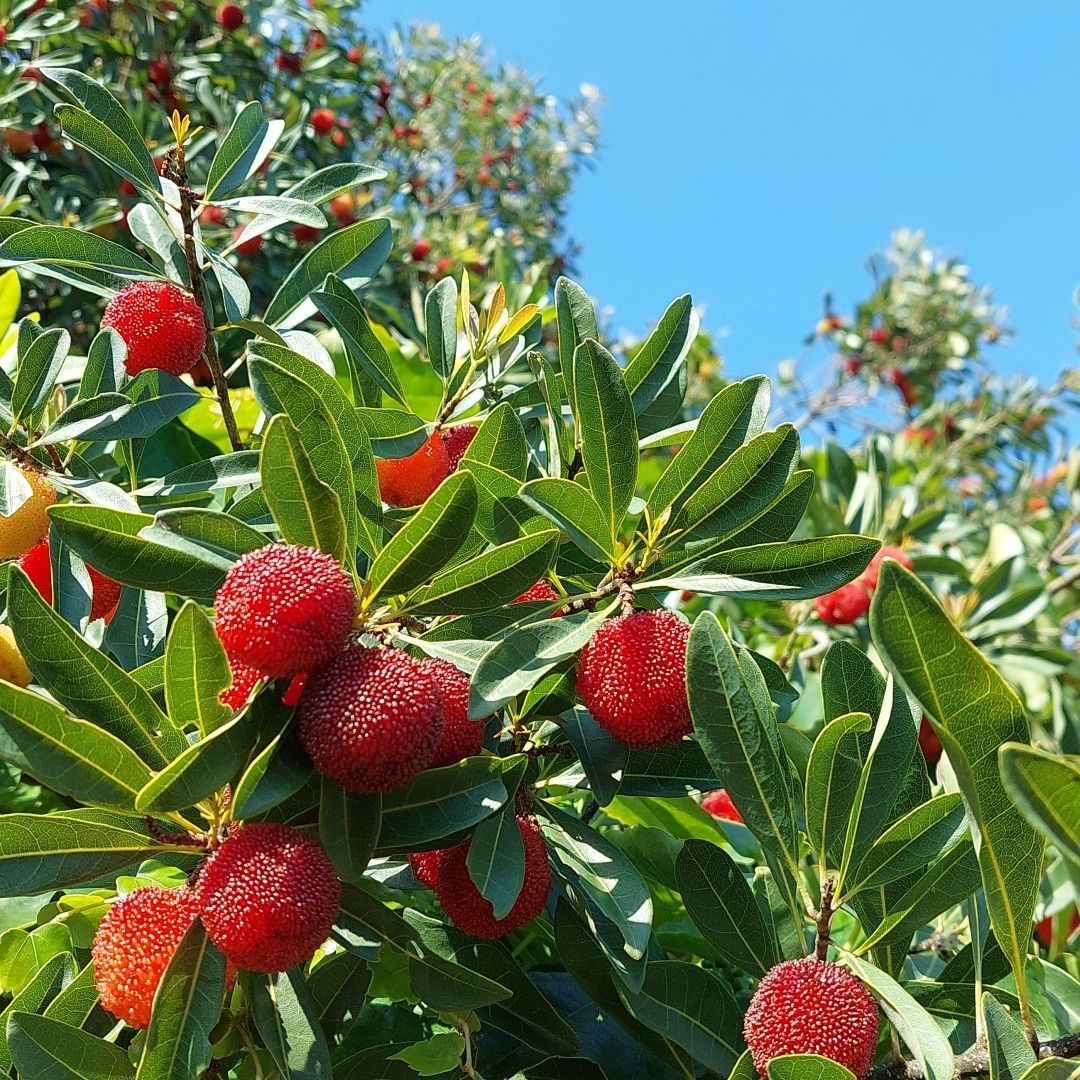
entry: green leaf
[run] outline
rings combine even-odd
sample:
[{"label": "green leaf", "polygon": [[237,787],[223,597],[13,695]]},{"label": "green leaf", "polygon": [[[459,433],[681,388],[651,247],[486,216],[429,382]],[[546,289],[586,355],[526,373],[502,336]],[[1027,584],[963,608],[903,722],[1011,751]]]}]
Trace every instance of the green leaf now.
[{"label": "green leaf", "polygon": [[170,373],[159,369],[148,369],[139,373],[123,390],[124,395],[132,401],[132,408],[112,425],[95,430],[95,441],[148,438],[172,420],[203,401],[203,395]]},{"label": "green leaf", "polygon": [[855,1080],[854,1074],[843,1066],[827,1058],[811,1054],[791,1054],[772,1059],[768,1064],[767,1071],[768,1080]]},{"label": "green leaf", "polygon": [[349,793],[339,784],[324,776],[321,779],[321,792],[319,804],[319,838],[324,849],[333,861],[339,877],[344,881],[357,882],[363,874],[375,850],[379,838],[382,809],[382,798],[380,794]]},{"label": "green leaf", "polygon": [[684,841],[675,865],[678,886],[689,916],[708,942],[723,955],[750,973],[762,975],[779,961],[778,948],[773,930],[766,925],[743,873],[725,850],[707,841],[692,838]]},{"label": "green leaf", "polygon": [[563,729],[577,753],[595,799],[600,806],[607,806],[621,789],[630,752],[626,744],[602,728],[589,711],[582,706],[577,706],[562,714]]},{"label": "green leaf", "polygon": [[396,1053],[388,1060],[399,1060],[405,1062],[418,1075],[423,1077],[444,1074],[456,1068],[465,1048],[465,1039],[458,1031],[435,1034]]},{"label": "green leaf", "polygon": [[44,405],[52,391],[70,347],[71,339],[66,330],[59,328],[44,331],[33,338],[24,350],[22,346],[24,340],[20,334],[19,361],[12,394],[12,417],[15,422],[21,422],[24,417],[32,416]]},{"label": "green leaf", "polygon": [[174,619],[165,650],[165,698],[170,720],[180,730],[195,726],[202,738],[230,721],[232,711],[219,700],[219,694],[230,687],[232,677],[226,653],[208,617],[195,601],[187,601]]},{"label": "green leaf", "polygon": [[445,479],[436,490],[385,546],[372,563],[365,602],[369,603],[381,594],[392,595],[405,593],[426,581],[452,558],[466,540],[476,515],[477,503],[476,486],[469,472],[455,472]]},{"label": "green leaf", "polygon": [[1045,834],[1065,856],[1080,866],[1080,765],[1078,759],[1052,755],[1035,747],[1009,742],[998,750],[1000,773],[1007,792],[1015,805],[1031,826]]},{"label": "green leaf", "polygon": [[518,494],[522,502],[553,522],[588,556],[604,566],[614,559],[614,544],[604,512],[590,490],[575,481],[557,477],[545,477],[532,480],[522,486]]},{"label": "green leaf", "polygon": [[983,992],[982,997],[982,1010],[990,1067],[989,1072],[990,1080],[1019,1080],[1032,1065],[1036,1064],[1037,1059],[1021,1024],[1007,1012],[998,1000],[990,992]]},{"label": "green leaf", "polygon": [[605,609],[592,613],[584,613],[543,620],[519,628],[495,643],[483,656],[470,682],[469,717],[476,719],[487,717],[518,695],[531,689],[550,670],[580,651],[606,619],[609,611]]},{"label": "green leaf", "polygon": [[96,275],[116,279],[161,278],[154,266],[123,246],[92,233],[57,225],[35,225],[8,236],[0,245],[0,265],[20,265],[32,263],[42,267],[55,267],[93,270]]},{"label": "green leaf", "polygon": [[672,1040],[708,1069],[717,1072],[732,1067],[745,1046],[742,1036],[740,1011],[729,989],[716,976],[702,968],[684,961],[660,960],[647,964],[644,983],[637,993],[616,982],[620,995],[631,1013],[663,1036]]},{"label": "green leaf", "polygon": [[0,1075],[9,1075],[13,1062],[9,1039],[9,1019],[16,1013],[36,1013],[48,999],[54,996],[73,976],[75,964],[71,953],[61,953],[50,958],[14,996],[12,1000],[0,1014]]},{"label": "green leaf", "polygon": [[610,550],[614,549],[622,522],[635,490],[639,455],[634,408],[621,371],[613,356],[594,340],[589,339],[579,345],[574,357],[573,380],[573,402],[585,475],[594,496],[601,509]]},{"label": "green leaf", "polygon": [[372,219],[353,224],[333,232],[311,248],[280,285],[266,310],[264,321],[272,327],[286,329],[299,324],[317,310],[310,295],[320,289],[327,275],[335,274],[347,282],[363,282],[375,276],[388,257],[392,243],[390,223],[385,219]]},{"label": "green leaf", "polygon": [[42,1015],[74,1028],[79,1028],[86,1022],[98,1002],[98,994],[92,961],[86,965],[56,996],[49,1004]]},{"label": "green leaf", "polygon": [[991,924],[1015,974],[1023,1009],[1028,1012],[1023,970],[1041,873],[1044,839],[1014,807],[997,772],[996,749],[1006,742],[1028,742],[1028,724],[1018,697],[988,661],[962,635],[925,586],[893,560],[883,562],[870,616],[871,633],[882,656],[924,709],[947,754],[961,792],[977,827],[976,845]]},{"label": "green leaf", "polygon": [[137,1080],[194,1080],[209,1066],[211,1058],[211,1033],[221,1013],[225,982],[225,959],[210,941],[200,919],[196,919],[179,945],[162,977],[154,998],[152,1014],[136,1074]]},{"label": "green leaf", "polygon": [[6,459],[0,460],[0,516],[7,518],[16,513],[26,502],[30,498],[33,489],[22,471],[13,461]]},{"label": "green leaf", "polygon": [[495,919],[502,919],[510,912],[518,898],[525,874],[524,849],[514,803],[509,801],[500,811],[479,824],[471,837],[466,862],[470,878],[483,897],[491,902]]},{"label": "green leaf", "polygon": [[910,994],[887,974],[865,961],[847,954],[844,961],[852,972],[876,997],[883,1011],[918,1062],[926,1080],[953,1080],[954,1057],[948,1041],[934,1020]]},{"label": "green leaf", "polygon": [[235,785],[231,812],[234,819],[241,820],[259,816],[301,791],[311,780],[311,763],[294,732],[288,730],[291,724],[291,716],[281,731],[254,756]]},{"label": "green leaf", "polygon": [[867,852],[858,865],[858,871],[845,888],[849,894],[859,889],[888,883],[927,866],[931,861],[959,841],[966,833],[965,809],[960,794],[955,792],[940,795],[902,817],[885,831]]},{"label": "green leaf", "polygon": [[1074,1060],[1053,1057],[1040,1061],[1025,1072],[1020,1080],[1076,1080],[1076,1064]]},{"label": "green leaf", "polygon": [[425,303],[426,342],[428,357],[435,371],[444,382],[449,378],[455,366],[457,350],[457,287],[453,277],[448,276],[441,279],[435,287],[428,292]]},{"label": "green leaf", "polygon": [[208,202],[227,195],[251,177],[270,153],[284,129],[284,122],[280,120],[266,121],[263,106],[260,102],[248,102],[237,115],[225,136],[220,141],[208,171],[203,200]]},{"label": "green leaf", "polygon": [[687,659],[688,699],[697,737],[716,776],[721,777],[732,801],[764,849],[775,855],[788,869],[797,866],[797,840],[793,772],[780,740],[772,706],[762,672],[745,652],[738,652],[712,612],[703,612],[693,624],[688,644]]},{"label": "green leaf", "polygon": [[308,977],[307,988],[313,1000],[319,1023],[329,1040],[334,1043],[338,1042],[349,1026],[360,1014],[371,980],[371,972],[364,962],[348,952],[338,952],[321,959]]},{"label": "green leaf", "polygon": [[255,195],[223,200],[216,200],[218,206],[225,210],[236,213],[257,213],[276,222],[286,221],[306,225],[318,229],[324,229],[328,223],[325,214],[310,202],[277,195]]},{"label": "green leaf", "polygon": [[302,967],[296,967],[287,971],[269,974],[243,972],[241,978],[244,994],[258,1033],[282,1076],[299,1080],[329,1080],[331,1074],[330,1051],[318,1019],[317,1008],[306,985]]},{"label": "green leaf", "polygon": [[574,355],[577,348],[587,339],[599,340],[600,336],[592,302],[581,287],[565,277],[559,277],[554,292],[555,299],[560,367],[566,386],[572,386],[574,378]]},{"label": "green leaf", "polygon": [[343,562],[346,548],[346,525],[338,495],[331,487],[320,480],[302,443],[297,429],[285,415],[279,414],[271,419],[264,436],[261,455],[261,473],[263,494],[286,542],[318,548]]},{"label": "green leaf", "polygon": [[106,393],[98,396],[76,401],[61,413],[45,431],[32,445],[37,446],[46,446],[73,440],[96,441],[98,431],[107,431],[132,410],[133,404],[127,396],[117,393]]},{"label": "green leaf", "polygon": [[725,550],[788,541],[798,528],[805,514],[815,488],[815,475],[812,470],[796,470],[791,477],[778,497],[763,511],[744,525],[737,531],[727,536],[717,547]]},{"label": "green leaf", "polygon": [[633,402],[639,435],[647,435],[666,427],[678,413],[683,401],[686,381],[686,357],[697,335],[699,322],[690,295],[684,295],[671,304],[656,327],[626,366],[624,377]]},{"label": "green leaf", "polygon": [[61,705],[119,739],[151,767],[160,767],[187,745],[180,732],[161,711],[149,693],[100,650],[94,648],[45,602],[21,569],[12,570],[8,595],[9,615],[19,649],[36,679]]},{"label": "green leaf", "polygon": [[434,577],[430,583],[408,597],[401,608],[414,615],[454,614],[458,615],[479,614],[496,609],[511,602],[547,573],[553,563],[559,540],[559,532],[547,529],[486,550]]},{"label": "green leaf", "polygon": [[132,807],[137,792],[150,777],[149,767],[123,742],[99,727],[67,716],[58,706],[33,692],[0,681],[0,757],[54,790],[88,804],[118,807]]},{"label": "green leaf", "polygon": [[38,1080],[132,1080],[136,1071],[120,1047],[60,1021],[26,1012],[14,1012],[9,1016],[7,1034],[12,1058],[20,1075]]}]

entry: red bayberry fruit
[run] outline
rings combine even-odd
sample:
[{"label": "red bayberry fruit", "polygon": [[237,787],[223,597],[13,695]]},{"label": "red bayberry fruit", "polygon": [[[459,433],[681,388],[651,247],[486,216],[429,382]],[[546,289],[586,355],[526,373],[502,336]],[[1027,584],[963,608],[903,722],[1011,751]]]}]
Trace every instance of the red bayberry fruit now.
[{"label": "red bayberry fruit", "polygon": [[159,368],[178,376],[190,371],[202,356],[206,343],[207,329],[205,316],[192,295],[169,282],[142,280],[127,284],[106,306],[100,326],[115,329],[123,339],[127,348],[125,367],[130,376],[149,368]]},{"label": "red bayberry fruit", "polygon": [[215,15],[216,21],[221,28],[228,32],[234,32],[243,25],[245,17],[243,9],[238,4],[224,3],[218,7]]},{"label": "red bayberry fruit", "polygon": [[172,74],[171,67],[167,59],[163,57],[159,57],[152,61],[147,68],[147,76],[150,82],[163,89],[169,86]]},{"label": "red bayberry fruit", "polygon": [[448,274],[453,268],[453,260],[447,257],[443,257],[437,260],[435,271],[437,277],[442,277]]},{"label": "red bayberry fruit", "polygon": [[441,703],[443,722],[442,732],[428,767],[433,768],[454,764],[468,757],[480,754],[483,746],[484,722],[477,720],[471,720],[468,715],[469,691],[468,676],[452,664],[440,658],[428,656],[418,660],[419,666],[437,684]]},{"label": "red bayberry fruit", "polygon": [[[1037,923],[1035,927],[1035,935],[1040,944],[1047,949],[1051,947],[1053,936],[1053,916],[1048,916]],[[1063,940],[1068,941],[1080,926],[1080,909],[1074,909]]]},{"label": "red bayberry fruit", "polygon": [[725,789],[719,789],[708,793],[702,798],[700,805],[707,812],[716,818],[742,824],[743,819]]},{"label": "red bayberry fruit", "polygon": [[226,218],[225,211],[217,206],[208,204],[204,206],[200,212],[199,217],[200,224],[204,225],[221,226],[225,224]]},{"label": "red bayberry fruit", "polygon": [[885,558],[893,559],[909,570],[914,570],[914,562],[907,553],[895,546],[885,545],[878,550],[859,579],[871,590],[876,589],[878,582],[881,565]]},{"label": "red bayberry fruit", "polygon": [[943,751],[942,745],[937,735],[926,716],[921,718],[918,736],[919,747],[928,766],[933,767],[941,758]]},{"label": "red bayberry fruit", "polygon": [[375,459],[381,497],[389,505],[395,507],[410,507],[422,504],[450,473],[449,453],[441,432],[435,431],[419,449],[407,457],[396,459]]},{"label": "red bayberry fruit", "polygon": [[301,73],[302,58],[297,53],[291,52],[281,52],[275,59],[275,66],[280,72],[297,76]]},{"label": "red bayberry fruit", "polygon": [[850,375],[857,375],[861,369],[863,361],[858,357],[852,356],[846,358],[843,363],[843,367],[845,372]]},{"label": "red bayberry fruit", "polygon": [[42,75],[40,69],[35,66],[27,66],[21,73],[20,77],[27,80],[39,82],[42,80]]},{"label": "red bayberry fruit", "polygon": [[[261,250],[263,243],[263,237],[261,234],[250,238],[236,245],[235,250],[238,255],[244,258],[253,258],[258,255]],[[233,230],[232,237],[234,243],[244,230],[244,226],[238,226]]]},{"label": "red bayberry fruit", "polygon": [[321,235],[321,230],[312,226],[302,225],[295,225],[292,230],[293,236],[299,244],[306,246],[314,243],[318,241]]},{"label": "red bayberry fruit", "polygon": [[364,51],[362,47],[358,46],[354,46],[347,51],[346,56],[347,60],[354,65],[358,65],[362,63],[364,56]]},{"label": "red bayberry fruit", "polygon": [[265,676],[262,672],[238,659],[229,657],[229,662],[231,677],[231,683],[228,688],[219,693],[218,698],[220,702],[235,711],[241,709],[247,702],[256,686]]},{"label": "red bayberry fruit", "polygon": [[534,817],[518,816],[517,821],[524,847],[525,872],[519,897],[505,917],[496,920],[491,903],[480,893],[470,877],[466,862],[469,848],[469,842],[447,850],[437,864],[432,888],[444,911],[456,927],[477,938],[496,939],[512,932],[542,913],[551,889],[551,876],[546,844]]},{"label": "red bayberry fruit", "polygon": [[284,824],[260,822],[247,825],[224,841],[202,869],[197,886],[203,923],[210,938],[226,957],[241,969],[262,972],[279,972],[308,961],[329,935],[340,906],[341,886],[330,858],[313,836]]},{"label": "red bayberry fruit", "polygon": [[816,1054],[842,1065],[859,1077],[872,1065],[877,1042],[878,1012],[875,1001],[859,980],[838,965],[806,957],[777,964],[761,980],[745,1016],[744,1033],[756,1067],[762,1077],[767,1076],[767,1064],[774,1058],[790,1054]]},{"label": "red bayberry fruit", "polygon": [[[53,586],[51,558],[49,540],[47,535],[40,542],[19,558],[18,564],[47,604],[53,601]],[[91,601],[90,620],[101,618],[109,622],[120,599],[122,586],[93,567],[87,566],[91,587]]]},{"label": "red bayberry fruit", "polygon": [[917,394],[910,380],[900,368],[892,368],[887,374],[885,379],[896,386],[906,405],[913,406],[918,403]]},{"label": "red bayberry fruit", "polygon": [[414,243],[411,250],[411,254],[414,261],[420,262],[425,260],[429,255],[431,248],[430,243],[425,239],[420,238]]},{"label": "red bayberry fruit", "polygon": [[229,655],[275,678],[290,677],[323,665],[342,650],[356,617],[357,601],[351,580],[334,557],[309,547],[276,542],[245,554],[229,571],[215,599],[217,631]]},{"label": "red bayberry fruit", "polygon": [[462,424],[442,431],[442,437],[446,446],[450,472],[455,471],[478,430],[476,426],[469,424]]},{"label": "red bayberry fruit", "polygon": [[830,625],[849,624],[854,622],[866,613],[870,607],[871,595],[865,584],[858,580],[847,584],[832,592],[815,599],[814,607],[818,617]]},{"label": "red bayberry fruit", "polygon": [[91,952],[96,983],[102,1006],[115,1016],[136,1028],[144,1028],[149,1024],[153,999],[163,973],[184,936],[199,912],[198,900],[194,892],[186,888],[172,889],[146,887],[135,890],[111,905],[95,933]]},{"label": "red bayberry fruit", "polygon": [[406,856],[416,878],[420,884],[430,889],[434,887],[439,867],[444,851],[440,849],[426,852],[412,853]]},{"label": "red bayberry fruit", "polygon": [[52,134],[47,123],[41,122],[36,125],[32,138],[34,145],[40,150],[47,151],[54,141]]},{"label": "red bayberry fruit", "polygon": [[686,649],[690,626],[673,611],[636,611],[605,622],[583,649],[577,667],[577,692],[600,726],[632,747],[645,747],[677,742],[692,729],[686,690]]},{"label": "red bayberry fruit", "polygon": [[334,113],[331,109],[323,107],[315,109],[312,113],[310,118],[312,126],[316,134],[322,136],[328,134],[334,128],[336,121],[336,117]]},{"label": "red bayberry fruit", "polygon": [[337,148],[342,149],[346,144],[346,134],[340,129],[336,129],[332,132],[331,139],[332,144]]},{"label": "red bayberry fruit", "polygon": [[299,737],[317,770],[354,792],[388,791],[400,786],[430,764],[444,727],[439,687],[417,660],[398,650],[352,647],[309,676],[297,709]]},{"label": "red bayberry fruit", "polygon": [[532,602],[540,601],[549,602],[559,599],[559,595],[551,585],[545,579],[540,579],[514,600],[513,603]]},{"label": "red bayberry fruit", "polygon": [[887,343],[890,337],[888,330],[883,327],[875,327],[870,330],[867,336],[868,341],[874,344],[883,345]]}]

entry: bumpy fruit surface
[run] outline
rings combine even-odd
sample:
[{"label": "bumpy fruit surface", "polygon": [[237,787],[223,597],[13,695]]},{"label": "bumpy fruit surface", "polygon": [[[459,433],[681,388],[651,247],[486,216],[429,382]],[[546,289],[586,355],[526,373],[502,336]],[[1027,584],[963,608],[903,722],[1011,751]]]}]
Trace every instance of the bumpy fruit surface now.
[{"label": "bumpy fruit surface", "polygon": [[446,446],[450,472],[455,471],[478,430],[476,426],[469,424],[462,424],[443,431],[442,435]]},{"label": "bumpy fruit surface", "polygon": [[0,517],[0,558],[10,558],[22,556],[37,544],[45,535],[49,527],[47,508],[56,502],[56,492],[43,475],[35,470],[17,467],[30,486],[31,494],[9,517]]},{"label": "bumpy fruit surface", "polygon": [[415,876],[420,884],[430,889],[434,887],[438,872],[438,868],[445,853],[442,849],[408,854],[407,858]]},{"label": "bumpy fruit surface", "polygon": [[31,684],[33,677],[16,643],[14,634],[10,627],[5,625],[0,625],[0,680],[24,688]]},{"label": "bumpy fruit surface", "polygon": [[869,589],[873,590],[877,588],[881,565],[884,559],[889,558],[893,559],[909,570],[914,569],[914,563],[910,556],[900,548],[886,545],[879,549],[870,562],[860,579]]},{"label": "bumpy fruit surface", "polygon": [[439,688],[417,660],[398,650],[352,647],[309,676],[297,709],[299,736],[316,769],[353,792],[388,791],[400,786],[430,764],[442,733],[443,717]]},{"label": "bumpy fruit surface", "polygon": [[551,890],[551,875],[546,845],[534,817],[519,816],[517,820],[524,848],[525,868],[523,883],[518,898],[507,915],[501,919],[495,919],[492,905],[478,890],[470,877],[466,863],[469,842],[445,851],[437,866],[433,890],[444,911],[456,927],[475,937],[494,940],[519,928],[542,912]]},{"label": "bumpy fruit surface", "polygon": [[829,625],[852,624],[869,610],[871,599],[870,592],[862,581],[858,580],[847,584],[832,592],[815,599],[814,606],[817,616]]},{"label": "bumpy fruit surface", "polygon": [[230,657],[278,679],[313,670],[340,653],[353,626],[358,602],[350,578],[333,557],[310,547],[277,543],[248,552],[230,569],[216,597],[217,631]]},{"label": "bumpy fruit surface", "polygon": [[219,6],[216,12],[216,20],[219,26],[228,32],[233,32],[243,25],[245,16],[242,8],[232,3],[226,3]]},{"label": "bumpy fruit surface", "polygon": [[450,765],[480,753],[483,745],[484,725],[482,721],[468,719],[469,685],[468,676],[458,668],[446,661],[435,657],[423,657],[418,662],[421,668],[437,685],[441,701],[443,722],[442,733],[428,768]]},{"label": "bumpy fruit surface", "polygon": [[745,1015],[744,1034],[759,1075],[765,1076],[768,1062],[777,1057],[790,1054],[816,1054],[843,1065],[858,1077],[867,1071],[872,1063],[877,1043],[878,1011],[874,999],[856,978],[838,965],[808,957],[784,962],[772,968],[762,979]]},{"label": "bumpy fruit surface", "polygon": [[220,702],[235,711],[241,709],[247,702],[257,684],[265,677],[261,671],[237,659],[230,658],[229,663],[232,680],[229,687],[219,693],[218,697]]},{"label": "bumpy fruit surface", "polygon": [[513,601],[513,603],[534,602],[550,602],[559,599],[558,592],[545,580],[541,578]]},{"label": "bumpy fruit surface", "polygon": [[644,747],[674,743],[690,732],[692,726],[686,692],[686,652],[690,626],[672,611],[637,611],[605,622],[582,651],[577,670],[578,693],[600,726],[631,746]]},{"label": "bumpy fruit surface", "polygon": [[101,325],[116,330],[127,346],[125,368],[131,376],[145,369],[158,368],[175,375],[181,375],[191,370],[203,355],[207,333],[205,316],[192,295],[172,283],[160,281],[136,281],[124,287],[106,306]]},{"label": "bumpy fruit surface", "polygon": [[223,842],[202,870],[197,885],[203,923],[212,942],[240,969],[262,972],[280,972],[307,961],[328,936],[340,906],[341,886],[329,856],[311,835],[274,821],[248,824]]},{"label": "bumpy fruit surface", "polygon": [[[47,603],[51,604],[53,599],[53,581],[49,539],[47,535],[18,560],[18,564]],[[107,577],[93,567],[87,566],[92,591],[90,620],[102,618],[109,622],[119,601],[122,588],[120,584]]]},{"label": "bumpy fruit surface", "polygon": [[163,973],[184,936],[199,912],[199,902],[194,892],[186,888],[172,889],[145,887],[136,890],[112,904],[99,925],[93,941],[91,953],[97,987],[103,1007],[115,1016],[136,1028],[144,1028],[149,1024],[153,999]]},{"label": "bumpy fruit surface", "polygon": [[419,449],[409,456],[398,459],[375,459],[381,496],[389,506],[403,508],[421,505],[450,473],[449,453],[441,432],[435,431]]},{"label": "bumpy fruit surface", "polygon": [[707,812],[716,818],[742,824],[743,819],[725,789],[719,789],[706,794],[702,799],[700,805]]}]

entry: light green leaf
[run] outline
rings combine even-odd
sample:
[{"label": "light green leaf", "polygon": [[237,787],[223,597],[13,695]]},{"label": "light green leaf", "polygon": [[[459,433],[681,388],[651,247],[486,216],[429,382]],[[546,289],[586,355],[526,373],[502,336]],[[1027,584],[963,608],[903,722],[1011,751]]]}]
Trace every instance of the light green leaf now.
[{"label": "light green leaf", "polygon": [[306,984],[302,967],[297,967],[287,971],[268,974],[244,972],[241,977],[244,994],[257,1030],[282,1076],[296,1080],[328,1080],[331,1076],[330,1051],[318,1019],[316,1007]]},{"label": "light green leaf", "polygon": [[1055,756],[1037,748],[1018,743],[1007,743],[998,750],[1000,774],[1008,794],[1030,825],[1044,833],[1066,857],[1080,866],[1080,761],[1074,757]]},{"label": "light green leaf", "polygon": [[7,1032],[11,1055],[20,1075],[38,1080],[132,1080],[136,1071],[120,1047],[58,1020],[25,1012],[14,1012],[9,1016]]},{"label": "light green leaf", "polygon": [[455,366],[457,349],[457,286],[452,275],[441,279],[435,287],[428,292],[425,303],[426,342],[428,357],[435,371],[444,382],[449,378]]},{"label": "light green leaf", "polygon": [[219,700],[219,694],[230,687],[232,677],[226,653],[208,617],[195,601],[187,601],[176,616],[172,624],[165,651],[165,698],[170,720],[180,730],[194,726],[204,738],[230,720],[232,711]]},{"label": "light green leaf", "polygon": [[767,1066],[767,1080],[855,1080],[854,1074],[843,1066],[827,1058],[811,1054],[792,1054],[772,1059]]},{"label": "light green leaf", "polygon": [[1019,1021],[1009,1013],[989,991],[982,994],[982,1008],[989,1060],[989,1070],[990,1080],[1019,1080],[1037,1060],[1036,1056]]}]

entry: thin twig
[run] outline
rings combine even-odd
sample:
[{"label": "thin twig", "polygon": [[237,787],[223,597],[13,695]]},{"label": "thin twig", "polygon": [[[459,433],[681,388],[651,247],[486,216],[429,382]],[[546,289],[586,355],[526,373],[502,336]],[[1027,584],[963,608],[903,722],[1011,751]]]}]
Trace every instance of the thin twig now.
[{"label": "thin twig", "polygon": [[[909,1061],[897,1061],[876,1066],[865,1074],[864,1080],[925,1080],[925,1075],[918,1063]],[[961,1078],[983,1076],[989,1074],[989,1056],[986,1048],[974,1048],[956,1057],[954,1077]],[[1055,1057],[1070,1059],[1080,1057],[1080,1034],[1074,1034],[1042,1044],[1038,1054],[1040,1059]]]}]

